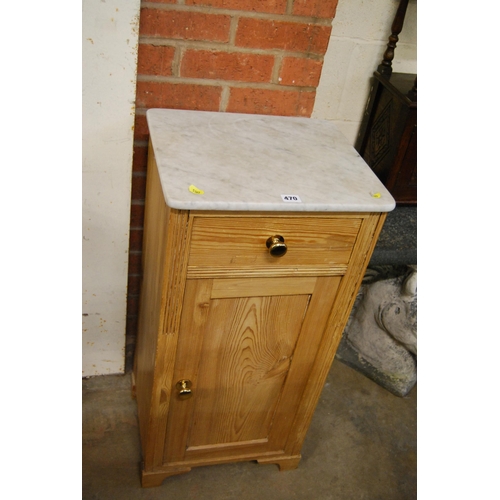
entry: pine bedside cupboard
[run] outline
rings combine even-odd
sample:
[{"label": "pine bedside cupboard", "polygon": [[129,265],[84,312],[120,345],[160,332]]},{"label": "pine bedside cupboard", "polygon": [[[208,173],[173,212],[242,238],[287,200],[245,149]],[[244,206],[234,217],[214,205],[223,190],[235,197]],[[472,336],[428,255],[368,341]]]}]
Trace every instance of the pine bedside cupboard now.
[{"label": "pine bedside cupboard", "polygon": [[159,109],[146,112],[150,134],[143,249],[143,277],[134,376],[143,459],[142,486],[159,486],[166,477],[189,471],[192,467],[247,460],[277,464],[282,471],[298,467],[302,444],[385,217],[396,205],[391,195],[334,125],[326,121],[303,118]]}]

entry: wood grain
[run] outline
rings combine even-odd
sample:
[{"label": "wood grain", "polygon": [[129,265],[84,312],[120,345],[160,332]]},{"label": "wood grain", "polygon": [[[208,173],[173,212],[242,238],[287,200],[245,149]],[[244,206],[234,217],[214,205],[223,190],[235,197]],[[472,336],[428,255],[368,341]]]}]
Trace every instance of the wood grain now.
[{"label": "wood grain", "polygon": [[308,295],[219,299],[211,300],[211,312],[205,335],[201,358],[197,400],[187,447],[213,444],[243,442],[267,438],[275,408],[287,374],[309,299]]},{"label": "wood grain", "polygon": [[[228,289],[228,298],[218,297],[225,286],[216,286],[217,280],[190,280],[187,285],[174,380],[188,377],[193,383],[193,397],[187,400],[172,399],[164,456],[165,464],[188,463],[202,459],[223,459],[229,456],[263,456],[268,452],[279,453],[283,447],[285,439],[269,448],[268,441],[276,407],[279,401],[310,300],[309,295],[288,295],[266,296],[269,280],[265,279],[250,283],[246,279]],[[274,290],[279,294],[289,284],[287,280]],[[234,298],[233,289],[238,289],[243,297]],[[251,296],[247,297],[246,285],[251,286]],[[310,279],[307,279],[308,292],[311,286]],[[217,298],[211,298],[215,287]],[[300,288],[304,285],[299,278]],[[319,312],[313,307],[313,314]]]},{"label": "wood grain", "polygon": [[161,332],[161,314],[163,310],[165,262],[165,253],[167,233],[168,210],[163,198],[153,153],[150,145],[148,164],[148,175],[147,179],[143,245],[143,275],[139,311],[137,343],[134,361],[134,367],[140,432],[142,449],[145,462],[149,464],[152,460],[152,448],[147,444],[150,440],[153,380],[155,369],[157,341],[158,337]]},{"label": "wood grain", "polygon": [[170,209],[168,225],[167,244],[165,251],[167,265],[166,266],[163,302],[164,306],[160,312],[163,319],[158,344],[153,388],[151,445],[154,449],[154,456],[153,465],[157,466],[163,464],[163,446],[167,426],[168,410],[172,393],[172,383],[182,311],[182,306],[186,282],[187,258],[188,239],[190,226],[187,212]]},{"label": "wood grain", "polygon": [[177,462],[181,463],[185,457],[187,438],[191,423],[191,417],[198,394],[198,369],[204,337],[204,332],[210,308],[210,298],[213,280],[189,280],[186,286],[184,300],[184,314],[181,321],[180,330],[180,340],[176,354],[174,375],[171,384],[171,390],[174,391],[174,386],[179,379],[189,379],[192,383],[193,396],[189,399],[181,401],[174,396],[170,401],[168,425],[164,441],[163,463],[167,464]]},{"label": "wood grain", "polygon": [[[225,218],[215,217],[194,217],[190,254],[188,264],[190,269],[208,267],[238,268],[261,267],[276,269],[283,267],[294,267],[301,269],[309,266],[320,267],[327,267],[339,265],[346,265],[349,261],[362,219],[347,219],[335,217],[297,217],[291,216],[287,218],[275,217],[237,217],[229,216]],[[270,257],[266,244],[267,238],[277,234],[283,236],[289,250],[283,257]]]},{"label": "wood grain", "polygon": [[341,280],[341,277],[318,278],[300,334],[284,390],[274,418],[273,432],[270,437],[270,449],[282,448],[289,456],[298,456],[299,452],[291,453],[285,444],[292,429],[292,425],[297,425],[292,417],[297,414],[309,392],[310,377],[316,362],[332,306],[337,295]]},{"label": "wood grain", "polygon": [[253,278],[241,279],[224,279],[214,280],[211,297],[212,299],[221,298],[262,296],[284,295],[307,295],[313,292],[316,282],[316,277],[296,278],[285,277],[287,278],[267,278],[257,279]]},{"label": "wood grain", "polygon": [[252,278],[275,277],[306,277],[329,276],[340,276],[345,274],[348,266],[344,264],[327,266],[287,266],[283,265],[279,266],[242,266],[238,268],[218,266],[201,266],[203,267],[188,266],[187,279],[218,278]]},{"label": "wood grain", "polygon": [[150,147],[147,182],[143,251],[143,279],[140,304],[135,374],[142,449],[146,472],[163,463],[163,443],[169,404],[171,380],[173,372],[184,290],[186,280],[189,228],[187,212],[170,209],[165,203],[154,156]]}]

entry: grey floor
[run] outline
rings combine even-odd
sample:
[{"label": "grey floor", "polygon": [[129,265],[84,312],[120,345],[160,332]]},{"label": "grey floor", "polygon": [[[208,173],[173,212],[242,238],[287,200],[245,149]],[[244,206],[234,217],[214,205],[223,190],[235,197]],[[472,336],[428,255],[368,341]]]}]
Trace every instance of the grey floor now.
[{"label": "grey floor", "polygon": [[417,454],[416,426],[417,386],[404,398],[396,397],[359,373],[337,361],[334,361],[302,450],[302,459],[298,468],[292,471],[280,472],[276,465],[258,465],[255,461],[195,468],[187,474],[167,478],[160,487],[144,489],[140,487],[140,466],[141,456],[136,405],[130,394],[130,376],[104,376],[83,380],[83,499],[117,499],[222,500],[229,499],[246,500],[285,499],[324,500],[408,500],[417,498]]}]

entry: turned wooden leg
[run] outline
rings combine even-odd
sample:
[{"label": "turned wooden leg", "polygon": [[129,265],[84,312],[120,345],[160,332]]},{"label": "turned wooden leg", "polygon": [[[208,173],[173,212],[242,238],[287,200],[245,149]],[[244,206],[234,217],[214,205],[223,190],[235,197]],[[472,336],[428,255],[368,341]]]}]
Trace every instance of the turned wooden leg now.
[{"label": "turned wooden leg", "polygon": [[189,472],[192,469],[187,467],[185,468],[178,468],[167,470],[147,472],[143,470],[142,473],[141,484],[143,488],[153,487],[157,487],[161,485],[164,480],[168,477]]},{"label": "turned wooden leg", "polygon": [[278,465],[280,471],[292,470],[297,468],[301,458],[301,454],[296,456],[287,457],[279,458],[269,458],[259,459],[256,461],[260,464],[268,464],[270,463]]},{"label": "turned wooden leg", "polygon": [[389,41],[381,63],[378,67],[377,70],[380,74],[390,76],[392,73],[392,62],[396,45],[399,40],[398,36],[402,30],[408,4],[408,0],[400,0],[400,2],[391,28],[392,32],[389,37]]}]

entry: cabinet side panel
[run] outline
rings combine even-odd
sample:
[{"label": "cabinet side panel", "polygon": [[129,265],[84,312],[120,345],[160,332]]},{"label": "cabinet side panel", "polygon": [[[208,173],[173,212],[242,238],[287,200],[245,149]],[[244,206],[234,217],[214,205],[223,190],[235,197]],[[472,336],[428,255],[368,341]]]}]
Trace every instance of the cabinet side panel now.
[{"label": "cabinet side panel", "polygon": [[314,365],[308,380],[307,387],[290,433],[286,447],[287,455],[298,455],[300,451],[311,420],[333,360],[344,329],[348,319],[377,240],[386,217],[386,213],[378,214],[371,215],[363,220],[350,263],[346,275],[342,278],[336,298],[325,329]]},{"label": "cabinet side panel", "polygon": [[167,215],[168,211],[161,188],[153,152],[150,145],[149,153],[144,226],[143,253],[143,275],[141,289],[137,344],[134,362],[139,423],[143,456],[145,461],[147,453],[146,447],[148,431],[150,424],[150,414],[157,340],[160,330],[160,312],[162,308],[162,299],[165,264],[165,256],[167,228]]}]

